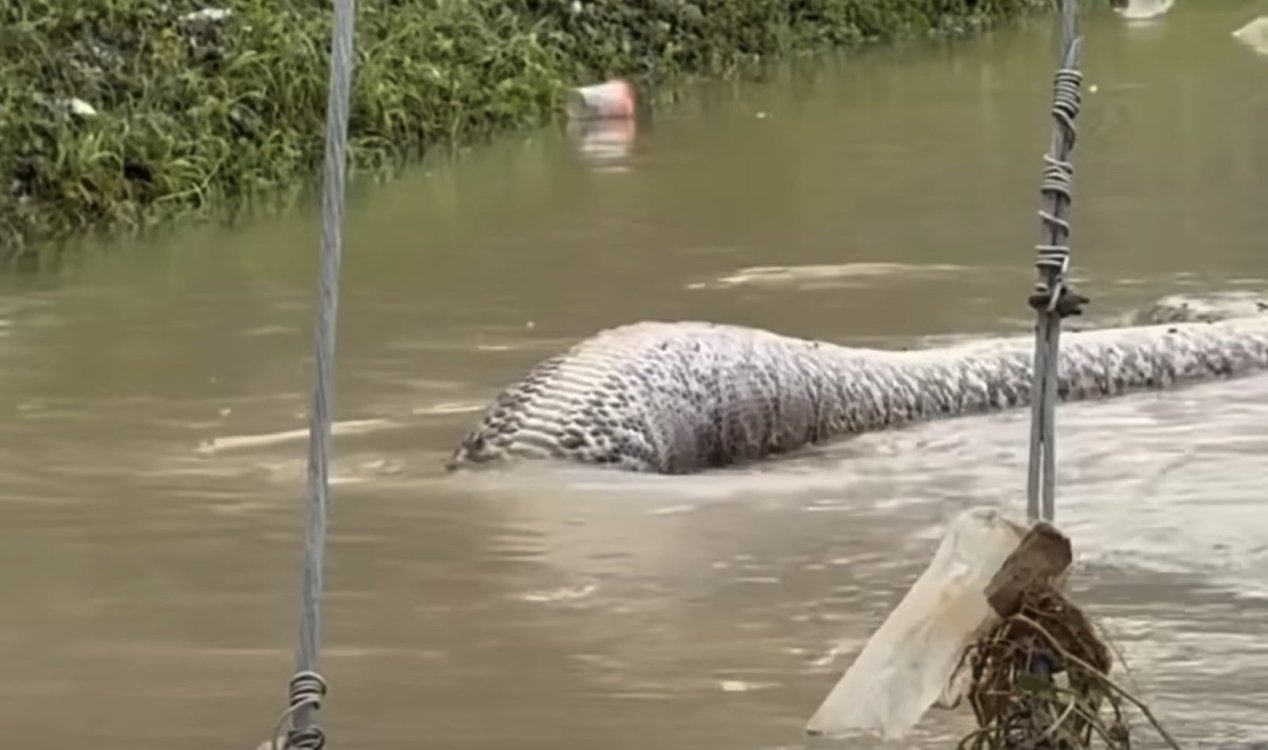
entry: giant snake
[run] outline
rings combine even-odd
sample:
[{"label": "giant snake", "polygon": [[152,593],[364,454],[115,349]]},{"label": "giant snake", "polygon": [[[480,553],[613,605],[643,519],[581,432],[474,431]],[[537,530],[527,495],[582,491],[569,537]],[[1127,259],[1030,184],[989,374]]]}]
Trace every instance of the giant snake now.
[{"label": "giant snake", "polygon": [[[509,459],[555,459],[643,472],[681,474],[753,461],[838,437],[925,420],[998,411],[1030,404],[1034,336],[995,338],[948,346],[907,350],[858,348],[733,325],[685,321],[636,323],[604,330],[541,362],[495,396],[476,426],[462,439],[447,464],[450,469],[503,464]],[[1146,316],[1150,323],[1065,333],[1060,344],[1058,395],[1063,403],[1243,375],[1268,368],[1268,315],[1230,316],[1195,314],[1162,305]]]}]

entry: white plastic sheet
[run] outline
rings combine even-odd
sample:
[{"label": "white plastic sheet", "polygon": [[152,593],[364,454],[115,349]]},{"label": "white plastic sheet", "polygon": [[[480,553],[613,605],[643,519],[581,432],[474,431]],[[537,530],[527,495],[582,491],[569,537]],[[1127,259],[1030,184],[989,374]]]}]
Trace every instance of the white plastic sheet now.
[{"label": "white plastic sheet", "polygon": [[1231,33],[1235,39],[1261,54],[1268,55],[1268,16],[1259,16]]},{"label": "white plastic sheet", "polygon": [[875,733],[886,739],[900,738],[910,730],[936,701],[948,706],[957,700],[961,685],[950,684],[966,648],[998,620],[983,591],[1009,555],[1016,549],[1029,528],[1008,519],[994,508],[977,508],[963,512],[953,521],[925,571],[869,641],[835,687],[831,690],[805,728],[812,734],[835,738],[859,731]]}]

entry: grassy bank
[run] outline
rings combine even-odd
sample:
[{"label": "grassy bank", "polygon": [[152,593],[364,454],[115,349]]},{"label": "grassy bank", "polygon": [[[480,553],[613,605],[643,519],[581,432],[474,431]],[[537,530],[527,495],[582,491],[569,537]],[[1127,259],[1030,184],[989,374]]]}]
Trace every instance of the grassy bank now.
[{"label": "grassy bank", "polygon": [[[135,229],[185,213],[218,213],[238,205],[283,199],[313,181],[322,157],[330,19],[329,1],[303,0],[28,0],[0,4],[0,259],[13,259],[39,243],[91,229]],[[439,144],[470,142],[499,131],[537,123],[556,114],[566,87],[620,73],[647,84],[688,75],[724,76],[793,51],[852,45],[917,34],[969,31],[1035,7],[1034,0],[463,0],[359,0],[357,62],[350,130],[356,170],[389,170]]]}]

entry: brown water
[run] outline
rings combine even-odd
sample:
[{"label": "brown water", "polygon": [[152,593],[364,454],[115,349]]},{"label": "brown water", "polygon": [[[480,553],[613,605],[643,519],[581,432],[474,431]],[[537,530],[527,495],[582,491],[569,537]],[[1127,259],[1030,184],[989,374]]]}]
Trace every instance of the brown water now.
[{"label": "brown water", "polygon": [[[640,319],[703,318],[882,346],[931,337],[1025,330],[1041,155],[1049,136],[1050,26],[1047,22],[969,43],[885,50],[756,85],[712,87],[641,125],[629,153],[586,154],[554,129],[509,141],[351,199],[339,344],[337,461],[323,664],[333,691],[321,718],[335,748],[803,748],[802,726],[859,646],[925,565],[947,519],[974,503],[1023,508],[1028,413],[958,420],[868,436],[758,467],[673,479],[575,471],[451,479],[439,464],[494,390],[543,356],[602,327]],[[55,276],[6,281],[0,317],[0,735],[14,748],[255,748],[281,709],[295,644],[316,227],[313,216],[297,216],[230,233],[209,230],[94,257]],[[1261,493],[1268,464],[1268,377],[1061,409],[1059,518],[1077,542],[1079,598],[1107,628],[1134,671],[1128,680],[1184,742],[1268,734],[1268,518]],[[1268,62],[1228,38],[1268,3],[1185,1],[1159,23],[1128,26],[1105,10],[1087,24],[1088,93],[1077,151],[1075,268],[1104,319],[1167,293],[1266,288],[1263,206],[1268,168]],[[929,717],[912,746],[939,747],[967,726],[964,712]]]}]

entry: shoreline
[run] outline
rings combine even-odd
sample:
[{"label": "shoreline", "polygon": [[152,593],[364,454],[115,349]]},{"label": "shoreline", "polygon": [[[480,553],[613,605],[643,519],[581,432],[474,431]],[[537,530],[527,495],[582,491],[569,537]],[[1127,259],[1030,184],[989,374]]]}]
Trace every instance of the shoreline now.
[{"label": "shoreline", "polygon": [[[192,217],[223,221],[244,208],[282,209],[309,195],[319,175],[323,151],[331,12],[316,14],[301,0],[228,0],[206,8],[191,0],[111,0],[36,16],[9,3],[0,14],[0,138],[0,260],[9,265],[86,235],[118,236]],[[614,0],[359,0],[351,123],[349,179],[390,178],[435,149],[479,144],[489,138],[558,119],[570,88],[621,75],[643,92],[692,78],[741,78],[790,55],[856,48],[907,38],[974,34],[1044,8],[1042,0],[752,0],[649,0],[647,7]]]}]

